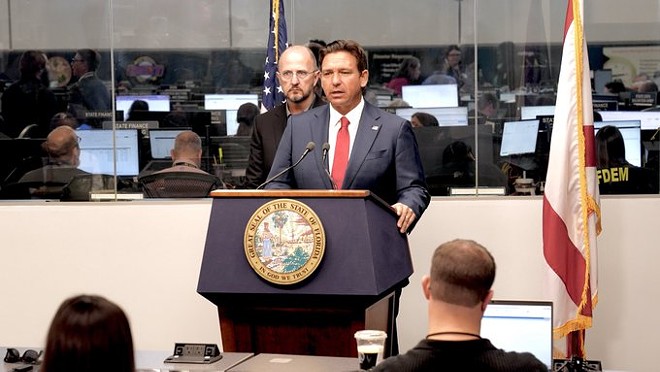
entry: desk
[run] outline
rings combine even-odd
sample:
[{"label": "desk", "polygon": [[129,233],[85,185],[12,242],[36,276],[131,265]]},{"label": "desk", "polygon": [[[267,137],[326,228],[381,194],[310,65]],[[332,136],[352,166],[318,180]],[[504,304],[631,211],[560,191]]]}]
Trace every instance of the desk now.
[{"label": "desk", "polygon": [[163,363],[164,359],[172,354],[172,352],[158,351],[136,351],[135,360],[136,358],[136,372],[163,372],[171,370],[182,371],[225,371],[251,357],[253,353],[226,352],[222,352],[223,358],[216,362],[211,364],[205,364]]},{"label": "desk", "polygon": [[261,372],[265,371],[272,372],[307,372],[311,371],[318,372],[340,372],[359,371],[359,365],[357,357],[341,357],[313,356],[282,354],[277,354],[261,353],[229,369],[228,372]]},{"label": "desk", "polygon": [[[253,353],[222,352],[223,358],[216,362],[211,364],[184,364],[180,363],[166,364],[162,362],[171,355],[171,351],[135,351],[136,367],[136,372],[163,372],[171,370],[184,371],[192,371],[223,372],[251,357]],[[24,365],[23,363],[8,363],[0,362],[0,372],[11,372],[13,368]],[[39,351],[44,349],[38,348],[23,348],[19,347],[18,349],[22,355],[26,349],[33,349]],[[5,347],[0,347],[0,357],[4,358],[7,348]],[[40,366],[34,366],[33,372],[38,372]]]}]

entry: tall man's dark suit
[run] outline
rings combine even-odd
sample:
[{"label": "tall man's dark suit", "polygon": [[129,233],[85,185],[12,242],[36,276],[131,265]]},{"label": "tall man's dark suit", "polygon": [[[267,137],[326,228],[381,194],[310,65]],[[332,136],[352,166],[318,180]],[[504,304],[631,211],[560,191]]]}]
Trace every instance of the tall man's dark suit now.
[{"label": "tall man's dark suit", "polygon": [[[344,189],[363,189],[370,190],[391,205],[399,202],[411,208],[418,220],[430,202],[430,196],[426,188],[424,175],[415,137],[410,123],[402,118],[383,111],[365,101],[364,107],[351,151],[342,187]],[[328,159],[323,160],[322,144],[328,143],[330,110],[329,106],[324,106],[290,118],[289,123],[282,137],[269,177],[273,176],[297,161],[310,141],[316,143],[316,148],[296,167],[267,185],[266,188],[323,189],[332,189],[333,185],[327,173]],[[398,339],[395,325],[391,336],[392,344],[391,355],[398,355]],[[398,315],[399,301],[401,293],[400,287],[396,292],[393,307],[394,316]],[[414,224],[409,227],[409,231],[413,228]]]},{"label": "tall man's dark suit", "polygon": [[[366,102],[351,151],[342,189],[368,189],[390,204],[401,203],[411,208],[418,219],[429,204],[430,197],[426,189],[423,170],[415,139],[410,123],[402,118],[385,112]],[[290,118],[281,140],[269,177],[273,176],[298,160],[310,140],[316,144],[316,148],[295,168],[269,184],[265,188],[324,189],[332,189],[332,184],[326,172],[328,159],[323,163],[321,145],[328,142],[330,109],[327,105]]]},{"label": "tall man's dark suit", "polygon": [[[272,166],[277,148],[283,133],[287,125],[287,116],[286,105],[282,104],[265,113],[256,116],[250,146],[250,154],[244,187],[249,188],[255,188],[265,181]],[[317,96],[312,107],[316,107],[327,104],[321,98]]]}]

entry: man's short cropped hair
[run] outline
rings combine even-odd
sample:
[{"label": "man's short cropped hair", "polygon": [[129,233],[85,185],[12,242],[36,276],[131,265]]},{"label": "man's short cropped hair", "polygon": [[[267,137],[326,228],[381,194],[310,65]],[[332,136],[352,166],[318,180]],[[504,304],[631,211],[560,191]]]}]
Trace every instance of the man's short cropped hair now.
[{"label": "man's short cropped hair", "polygon": [[357,68],[360,73],[363,71],[368,69],[368,64],[367,55],[364,49],[356,42],[352,40],[336,40],[329,44],[319,52],[319,62],[321,66],[324,58],[329,54],[337,52],[343,51],[347,52],[355,57],[357,61]]},{"label": "man's short cropped hair", "polygon": [[431,292],[433,299],[460,306],[472,307],[483,301],[487,296],[495,279],[495,262],[492,256],[485,247],[474,241],[470,240],[457,239],[440,245],[435,251],[432,259],[431,274]]},{"label": "man's short cropped hair", "polygon": [[201,139],[197,134],[191,131],[187,130],[178,134],[175,140],[175,144],[174,149],[177,153],[183,153],[185,154],[194,153],[202,150],[202,146]]}]

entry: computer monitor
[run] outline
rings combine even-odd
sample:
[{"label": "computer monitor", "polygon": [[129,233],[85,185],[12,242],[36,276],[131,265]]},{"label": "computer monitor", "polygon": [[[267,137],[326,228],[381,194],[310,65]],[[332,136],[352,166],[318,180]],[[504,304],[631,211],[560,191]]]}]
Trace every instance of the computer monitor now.
[{"label": "computer monitor", "polygon": [[153,129],[149,130],[149,139],[151,155],[152,159],[168,159],[172,157],[170,152],[174,147],[176,137],[182,132],[190,129],[188,128],[173,129]]},{"label": "computer monitor", "polygon": [[439,126],[468,126],[468,111],[467,107],[444,107],[440,108],[425,108],[421,109],[411,108],[396,108],[396,115],[410,121],[412,120],[412,115],[418,112],[422,112],[427,113],[433,116],[437,119]]},{"label": "computer monitor", "polygon": [[636,166],[641,166],[642,163],[641,158],[641,122],[638,120],[630,120],[626,121],[610,121],[594,122],[594,129],[596,134],[603,126],[613,126],[617,127],[623,136],[625,148],[625,157],[628,162]]},{"label": "computer monitor", "polygon": [[540,301],[497,301],[493,300],[486,308],[481,324],[481,336],[490,340],[495,347],[507,351],[528,352],[547,365],[550,371],[553,359],[552,355],[553,307],[552,302]]},{"label": "computer monitor", "polygon": [[[191,129],[201,137],[206,136],[206,128],[212,126],[212,113],[207,111],[176,111],[172,112],[135,112],[132,120],[137,120],[151,122],[157,122],[158,124],[155,128],[181,128]],[[215,131],[211,131],[211,135],[216,132]]]},{"label": "computer monitor", "polygon": [[537,116],[554,116],[555,110],[555,106],[521,106],[521,120],[525,120],[536,119]]},{"label": "computer monitor", "polygon": [[641,123],[641,130],[657,130],[660,126],[660,111],[599,111],[603,121],[622,121],[639,120]]},{"label": "computer monitor", "polygon": [[402,99],[412,107],[417,108],[458,107],[459,106],[457,84],[442,84],[440,85],[407,85],[402,87]]},{"label": "computer monitor", "polygon": [[97,130],[80,130],[76,132],[80,140],[80,163],[79,168],[90,173],[99,174],[114,174],[114,166],[116,158],[116,170],[118,176],[136,176],[139,172],[138,130],[132,129],[122,129],[114,131],[115,135],[113,144],[113,130],[107,130],[99,129]]},{"label": "computer monitor", "polygon": [[535,153],[539,128],[539,119],[534,120],[526,120],[505,122],[503,127],[502,140],[500,151],[500,156],[506,156]]},{"label": "computer monitor", "polygon": [[595,94],[592,94],[592,101],[611,101],[618,102],[620,97],[616,94],[606,94],[608,93],[597,94],[593,93]]},{"label": "computer monitor", "polygon": [[602,93],[600,92],[605,92],[605,85],[612,81],[613,74],[611,69],[606,69],[602,70],[594,70],[593,73],[594,88],[595,92]]},{"label": "computer monitor", "polygon": [[124,120],[132,120],[134,119],[129,117],[129,110],[132,104],[137,100],[141,100],[147,102],[148,106],[148,111],[157,112],[170,112],[170,97],[167,95],[120,95],[116,97],[116,111],[123,111]]},{"label": "computer monitor", "polygon": [[250,155],[250,136],[215,136],[211,138],[210,151],[220,164],[222,163],[231,168],[243,168],[247,167],[247,163]]},{"label": "computer monitor", "polygon": [[240,106],[246,103],[252,103],[258,106],[258,94],[204,94],[204,109],[210,111],[226,110],[225,112],[227,135],[235,135],[238,129],[237,112]]}]

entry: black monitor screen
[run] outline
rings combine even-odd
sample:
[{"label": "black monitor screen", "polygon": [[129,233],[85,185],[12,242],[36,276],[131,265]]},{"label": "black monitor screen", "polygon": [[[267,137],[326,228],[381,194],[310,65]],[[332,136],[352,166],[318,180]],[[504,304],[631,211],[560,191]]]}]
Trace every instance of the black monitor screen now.
[{"label": "black monitor screen", "polygon": [[210,149],[212,156],[216,159],[218,163],[223,163],[235,168],[246,168],[250,152],[250,146],[251,136],[218,136],[216,137],[211,137],[211,144]]}]

